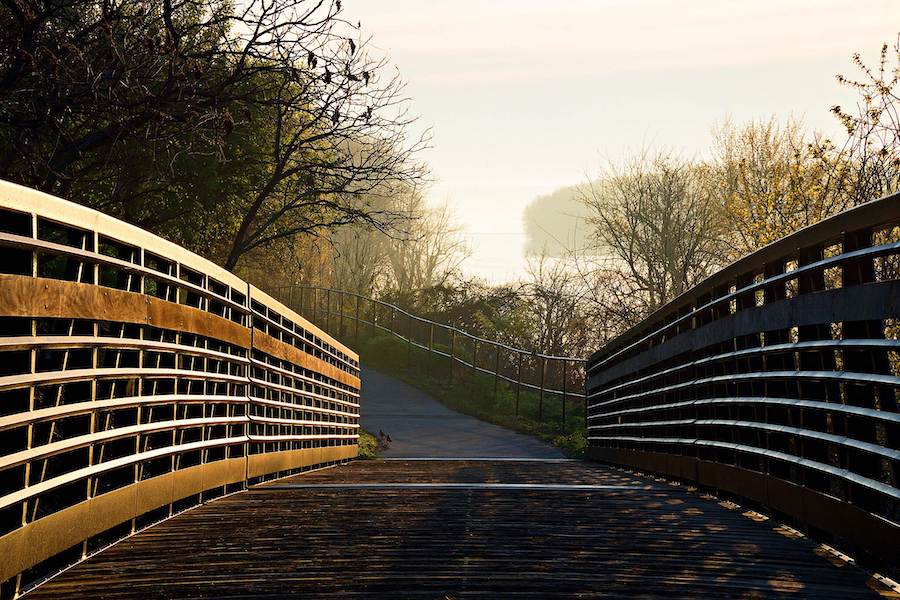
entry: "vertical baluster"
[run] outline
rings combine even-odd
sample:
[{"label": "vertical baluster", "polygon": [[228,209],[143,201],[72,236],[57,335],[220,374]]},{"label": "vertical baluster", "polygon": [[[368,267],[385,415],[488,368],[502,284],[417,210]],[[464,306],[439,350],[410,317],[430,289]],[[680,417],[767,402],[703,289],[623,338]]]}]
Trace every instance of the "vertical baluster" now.
[{"label": "vertical baluster", "polygon": [[565,433],[566,429],[566,416],[567,394],[567,360],[562,358],[562,432]]},{"label": "vertical baluster", "polygon": [[451,388],[453,385],[453,374],[455,358],[455,328],[450,328],[450,345],[449,372],[449,384]]},{"label": "vertical baluster", "polygon": [[500,351],[501,347],[499,344],[495,344],[495,354],[494,377],[494,385],[493,394],[495,401],[498,397],[499,372],[500,370]]},{"label": "vertical baluster", "polygon": [[354,294],[355,300],[355,328],[354,339],[358,346],[359,342],[359,335],[360,313],[360,298],[358,294]]},{"label": "vertical baluster", "polygon": [[541,359],[540,382],[539,405],[539,421],[543,423],[543,406],[545,385],[546,367],[546,359],[542,354]]},{"label": "vertical baluster", "polygon": [[520,400],[521,390],[521,382],[523,353],[521,351],[517,351],[517,381],[516,386],[515,409],[515,416],[518,417],[519,415]]}]

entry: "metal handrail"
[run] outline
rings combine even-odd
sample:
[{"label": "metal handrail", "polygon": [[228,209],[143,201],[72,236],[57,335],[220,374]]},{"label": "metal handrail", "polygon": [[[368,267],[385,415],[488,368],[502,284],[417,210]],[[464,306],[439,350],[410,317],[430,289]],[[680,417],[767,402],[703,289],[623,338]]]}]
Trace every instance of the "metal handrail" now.
[{"label": "metal handrail", "polygon": [[[516,416],[518,416],[521,390],[531,390],[539,394],[539,420],[544,421],[543,401],[545,396],[554,396],[563,400],[563,429],[566,425],[565,403],[572,401],[586,402],[583,372],[588,361],[584,358],[560,356],[527,350],[472,334],[455,326],[445,324],[415,314],[394,304],[355,292],[317,286],[297,284],[275,288],[276,294],[288,305],[312,319],[323,329],[339,337],[348,332],[345,323],[352,323],[358,339],[358,325],[364,325],[387,333],[415,348],[449,360],[448,379],[452,385],[454,375],[453,364],[474,372],[494,377],[495,389],[501,380],[516,389]],[[522,362],[527,361],[540,361],[537,376],[531,381],[523,377]],[[435,335],[440,331],[449,342],[443,346],[447,351],[435,344]],[[377,318],[379,309],[392,312],[387,324]],[[465,356],[458,350],[462,344],[470,344],[473,349],[472,356]],[[556,370],[562,376],[546,378],[553,365],[560,365]],[[487,361],[479,360],[478,349],[488,354]],[[414,327],[419,327],[421,335],[415,335]],[[320,301],[322,296],[327,297],[323,307]],[[332,301],[334,296],[339,297],[339,302]]]},{"label": "metal handrail", "polygon": [[[444,324],[412,313],[394,304],[369,296],[350,291],[333,288],[300,284],[285,286],[280,286],[275,289],[283,294],[285,290],[298,289],[311,290],[339,294],[344,296],[355,297],[364,301],[374,303],[385,308],[389,308],[400,314],[424,324],[439,326],[448,331],[452,331],[468,339],[494,346],[533,357],[551,360],[560,360],[586,362],[586,358],[552,355],[523,349],[471,334],[455,326]],[[342,313],[330,312],[331,316],[338,316]],[[345,318],[352,318],[351,315],[345,313]],[[326,312],[331,309],[325,308]]]}]

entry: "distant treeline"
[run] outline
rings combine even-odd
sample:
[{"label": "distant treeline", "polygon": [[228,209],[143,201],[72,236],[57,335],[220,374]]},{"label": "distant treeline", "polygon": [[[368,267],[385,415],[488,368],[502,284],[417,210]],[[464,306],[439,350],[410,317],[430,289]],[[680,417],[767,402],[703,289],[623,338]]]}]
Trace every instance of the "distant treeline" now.
[{"label": "distant treeline", "polygon": [[580,249],[587,248],[589,239],[587,219],[592,214],[586,204],[580,200],[582,192],[581,186],[568,186],[556,190],[550,194],[537,197],[525,209],[523,217],[525,230],[527,237],[525,251],[527,255],[545,254],[552,257],[565,257],[573,248]]},{"label": "distant treeline", "polygon": [[267,290],[286,283],[306,283],[380,296],[426,316],[505,343],[550,353],[582,356],[737,257],[836,212],[900,189],[900,46],[883,46],[878,63],[869,67],[854,54],[854,75],[837,81],[857,94],[855,106],[831,108],[845,132],[832,141],[792,120],[724,123],[714,132],[711,160],[697,161],[656,147],[614,160],[591,181],[537,198],[524,214],[529,264],[524,281],[498,286],[465,277],[459,266],[467,250],[450,211],[427,203],[423,190],[431,178],[420,154],[429,144],[428,136],[413,136],[403,79],[342,11],[340,0],[175,0],[171,2],[72,0],[0,2],[0,177],[73,200],[146,228],[207,257]]}]

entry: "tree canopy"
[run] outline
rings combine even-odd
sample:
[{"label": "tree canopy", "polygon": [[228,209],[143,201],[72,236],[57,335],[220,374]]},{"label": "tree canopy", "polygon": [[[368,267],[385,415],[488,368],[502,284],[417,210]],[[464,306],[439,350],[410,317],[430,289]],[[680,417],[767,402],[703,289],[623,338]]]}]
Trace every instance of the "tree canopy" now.
[{"label": "tree canopy", "polygon": [[287,237],[363,222],[387,230],[403,216],[377,209],[373,196],[401,186],[415,186],[427,173],[416,155],[428,138],[407,139],[412,118],[407,112],[402,81],[381,58],[372,58],[357,25],[344,20],[340,0],[250,0],[238,3],[222,0],[107,1],[99,0],[15,0],[0,6],[0,176],[92,206],[167,236],[234,269],[245,254]]}]

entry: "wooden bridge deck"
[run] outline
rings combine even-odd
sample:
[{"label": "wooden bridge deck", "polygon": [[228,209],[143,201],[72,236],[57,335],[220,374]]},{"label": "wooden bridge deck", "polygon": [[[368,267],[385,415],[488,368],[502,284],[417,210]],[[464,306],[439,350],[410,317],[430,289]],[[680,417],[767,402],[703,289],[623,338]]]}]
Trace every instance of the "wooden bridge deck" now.
[{"label": "wooden bridge deck", "polygon": [[443,598],[484,597],[799,598],[867,598],[891,595],[855,565],[844,563],[788,529],[686,489],[600,465],[572,461],[386,460],[361,462],[277,481],[202,506],[147,530],[78,565],[28,594],[26,598],[218,598],[335,597]]}]

